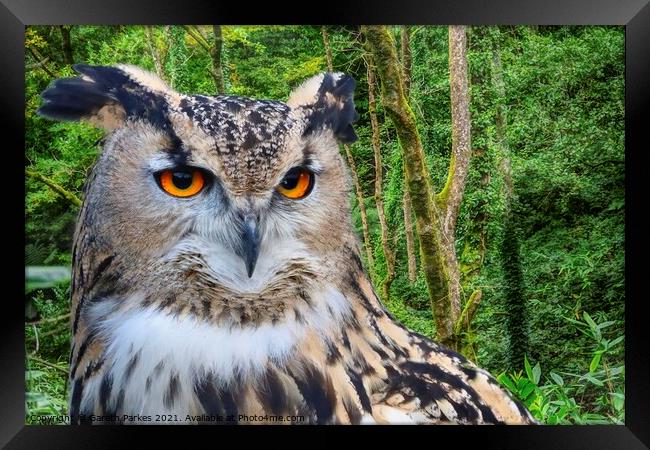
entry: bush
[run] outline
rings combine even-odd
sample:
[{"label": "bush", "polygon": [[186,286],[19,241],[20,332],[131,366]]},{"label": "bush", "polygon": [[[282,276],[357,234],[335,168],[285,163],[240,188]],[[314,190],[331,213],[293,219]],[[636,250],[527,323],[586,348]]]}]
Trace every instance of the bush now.
[{"label": "bush", "polygon": [[580,332],[589,337],[593,345],[588,371],[582,374],[549,372],[541,386],[542,371],[539,362],[532,367],[527,357],[524,358],[524,371],[501,373],[497,378],[515,397],[522,401],[536,419],[548,425],[565,424],[624,424],[624,381],[625,371],[623,365],[610,367],[607,356],[621,349],[625,337],[622,335],[610,340],[603,337],[603,330],[615,324],[614,321],[595,322],[588,313],[584,312],[581,321],[565,318],[567,322],[571,324]]}]

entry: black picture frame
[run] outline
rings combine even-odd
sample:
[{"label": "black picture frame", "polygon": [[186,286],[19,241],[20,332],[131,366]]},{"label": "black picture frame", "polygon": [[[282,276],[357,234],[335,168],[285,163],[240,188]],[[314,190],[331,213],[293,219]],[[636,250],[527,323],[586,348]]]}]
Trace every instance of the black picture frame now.
[{"label": "black picture frame", "polygon": [[[18,162],[19,148],[24,147],[24,30],[25,25],[60,24],[190,24],[215,23],[238,24],[459,24],[624,25],[626,32],[626,281],[626,409],[625,426],[466,427],[396,427],[298,427],[308,440],[299,441],[303,446],[318,438],[318,443],[339,445],[353,433],[383,439],[390,433],[408,433],[408,440],[401,440],[402,445],[435,445],[450,439],[463,447],[471,440],[482,447],[507,448],[548,448],[623,449],[646,448],[650,444],[649,383],[649,351],[644,336],[645,316],[642,312],[645,238],[642,185],[647,166],[643,159],[649,147],[646,133],[650,87],[650,6],[647,0],[570,0],[523,1],[511,0],[466,0],[427,2],[381,0],[371,6],[344,2],[325,2],[282,5],[276,2],[257,5],[194,0],[172,1],[155,0],[139,1],[74,0],[65,2],[42,0],[0,0],[0,54],[4,63],[0,70],[0,110],[6,130],[2,135],[3,157],[12,161],[5,164],[3,173],[17,178],[6,182],[24,189],[24,180]],[[6,285],[14,288],[5,295],[0,358],[2,417],[0,421],[0,443],[8,448],[108,448],[133,441],[135,433],[152,434],[146,427],[78,427],[25,425],[24,376],[25,356],[21,282],[24,278],[23,264],[11,264],[11,256],[24,255],[24,243],[10,236],[24,235],[24,222],[18,219],[24,212],[24,202],[17,193],[8,195],[4,202],[13,210],[5,212],[6,241],[14,254],[4,254]],[[153,434],[167,440],[177,434],[183,435],[185,444],[197,445],[212,428],[200,427],[154,427]],[[280,432],[279,428],[260,427],[250,432],[250,436],[273,435]],[[243,440],[249,436],[248,431],[231,428]],[[219,440],[212,445],[226,445],[222,434]],[[340,436],[329,437],[331,431]]]}]

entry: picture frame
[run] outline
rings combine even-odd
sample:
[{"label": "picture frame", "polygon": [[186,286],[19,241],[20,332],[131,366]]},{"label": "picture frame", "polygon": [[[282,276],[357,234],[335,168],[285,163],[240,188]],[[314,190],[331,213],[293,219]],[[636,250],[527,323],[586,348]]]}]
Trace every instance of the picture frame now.
[{"label": "picture frame", "polygon": [[[11,167],[4,170],[20,178],[17,159],[24,140],[24,26],[29,25],[54,24],[165,24],[192,23],[259,24],[455,24],[624,25],[626,33],[626,219],[626,374],[626,413],[625,426],[458,427],[331,427],[315,429],[298,427],[301,433],[335,433],[341,436],[328,439],[334,445],[353,433],[383,439],[387,433],[407,433],[412,444],[419,438],[428,440],[453,439],[465,446],[470,439],[483,447],[506,448],[643,448],[650,445],[650,415],[646,410],[649,396],[649,353],[643,331],[645,316],[642,312],[643,228],[641,194],[647,138],[642,140],[643,117],[647,116],[650,96],[650,48],[650,7],[647,0],[519,2],[511,0],[439,2],[429,4],[410,0],[397,2],[381,1],[370,6],[350,3],[316,5],[311,13],[308,6],[282,8],[276,3],[247,8],[241,5],[203,2],[199,0],[184,1],[102,2],[95,0],[78,0],[62,3],[43,0],[2,0],[0,6],[0,52],[6,65],[0,72],[1,97],[6,129],[5,155],[11,154]],[[24,330],[19,318],[22,313],[13,290],[6,296],[2,345],[2,420],[0,424],[0,443],[8,448],[79,447],[112,447],[133,441],[133,433],[152,433],[139,427],[95,427],[25,426],[24,421]],[[157,426],[153,432],[166,439],[171,434],[192,433],[192,442],[197,442],[196,428],[170,427],[163,431]],[[18,292],[22,267],[9,263],[6,270],[7,278]],[[25,205],[18,194],[11,194],[11,218],[18,217]],[[8,235],[24,233],[24,224],[14,218],[6,222]],[[278,434],[277,428],[263,426],[258,433]],[[15,238],[17,242],[11,246],[14,254],[22,254],[21,243]],[[202,434],[207,427],[198,427]]]}]

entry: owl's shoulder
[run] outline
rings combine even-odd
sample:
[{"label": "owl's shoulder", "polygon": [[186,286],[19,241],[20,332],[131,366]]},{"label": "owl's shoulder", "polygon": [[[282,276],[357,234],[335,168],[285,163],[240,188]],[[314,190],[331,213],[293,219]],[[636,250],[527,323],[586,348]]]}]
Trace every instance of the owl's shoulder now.
[{"label": "owl's shoulder", "polygon": [[420,334],[402,327],[409,345],[404,349],[408,357],[397,360],[386,366],[389,377],[386,387],[373,406],[374,414],[382,421],[393,423],[485,423],[530,424],[536,422],[519,402],[511,397],[488,372],[480,368],[460,354],[439,344]]}]

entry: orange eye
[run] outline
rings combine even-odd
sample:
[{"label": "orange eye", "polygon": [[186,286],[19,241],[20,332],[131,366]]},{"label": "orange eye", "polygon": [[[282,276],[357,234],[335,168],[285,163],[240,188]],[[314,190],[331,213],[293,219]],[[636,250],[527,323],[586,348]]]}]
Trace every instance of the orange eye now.
[{"label": "orange eye", "polygon": [[293,199],[301,199],[310,194],[314,184],[314,174],[310,171],[301,167],[294,167],[287,173],[281,182],[276,188],[279,193],[288,198]]},{"label": "orange eye", "polygon": [[183,198],[192,196],[201,191],[205,184],[205,180],[201,171],[197,169],[186,168],[181,169],[167,170],[160,172],[159,179],[161,188],[170,195]]}]

